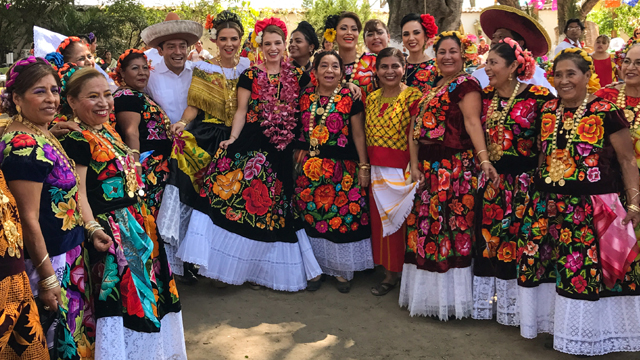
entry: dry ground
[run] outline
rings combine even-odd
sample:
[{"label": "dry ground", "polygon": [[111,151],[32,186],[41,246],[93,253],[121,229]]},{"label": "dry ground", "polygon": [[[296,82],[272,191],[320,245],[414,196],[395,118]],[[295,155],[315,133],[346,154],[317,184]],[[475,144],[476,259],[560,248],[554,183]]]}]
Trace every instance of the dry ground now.
[{"label": "dry ground", "polygon": [[[427,359],[449,360],[464,359],[572,360],[578,357],[562,354],[544,347],[546,336],[540,336],[534,340],[527,340],[521,337],[518,329],[500,325],[493,321],[481,321],[468,319],[443,322],[431,318],[411,317],[407,310],[398,306],[398,288],[383,297],[374,297],[368,292],[371,286],[382,279],[382,272],[372,274],[356,274],[350,294],[341,294],[334,288],[335,279],[329,279],[318,292],[285,293],[268,290],[252,290],[247,286],[230,286],[224,289],[216,289],[209,280],[202,278],[199,284],[192,287],[180,286],[187,349],[190,360],[229,359],[294,360]],[[623,360],[640,359],[639,353],[624,353],[592,358],[606,360]]]}]

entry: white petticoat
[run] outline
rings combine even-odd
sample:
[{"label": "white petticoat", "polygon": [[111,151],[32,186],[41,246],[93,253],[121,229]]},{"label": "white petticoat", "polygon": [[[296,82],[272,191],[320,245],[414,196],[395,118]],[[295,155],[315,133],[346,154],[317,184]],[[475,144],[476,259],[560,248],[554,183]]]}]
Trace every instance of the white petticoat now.
[{"label": "white petticoat", "polygon": [[249,239],[228,231],[214,224],[208,216],[194,209],[191,218],[188,231],[176,254],[182,261],[200,265],[199,275],[218,280],[233,285],[240,285],[246,282],[253,282],[275,290],[284,291],[297,291],[305,289],[308,280],[322,274],[322,270],[314,256],[309,240],[304,229],[296,232],[298,242],[294,243],[276,242],[263,242]]},{"label": "white petticoat", "polygon": [[347,280],[353,279],[354,272],[373,268],[374,266],[371,243],[370,238],[350,243],[335,243],[323,238],[319,238],[309,237],[310,242],[314,255],[324,274],[332,276],[340,276]]},{"label": "white petticoat", "polygon": [[416,265],[404,263],[401,285],[399,303],[400,307],[407,307],[411,316],[438,316],[439,320],[447,321],[451,315],[459,319],[471,316],[473,308],[472,281],[473,277],[472,267],[450,269],[445,273],[432,272],[418,269]]},{"label": "white petticoat", "polygon": [[179,189],[175,186],[167,184],[163,192],[163,197],[156,221],[159,232],[164,242],[178,247],[181,241],[184,237],[188,228],[192,208],[180,202]]},{"label": "white petticoat", "polygon": [[529,339],[533,339],[540,333],[544,333],[553,334],[554,328],[554,317],[556,296],[555,283],[544,283],[534,287],[518,287],[518,302],[520,317],[520,328],[521,336]]},{"label": "white petticoat", "polygon": [[516,279],[509,280],[505,280],[494,277],[487,277],[473,276],[473,296],[474,302],[472,318],[479,320],[491,320],[495,314],[497,322],[503,325],[518,326],[520,322],[519,316],[518,299],[518,287]]},{"label": "white petticoat", "polygon": [[181,312],[166,314],[161,321],[160,332],[152,333],[137,332],[124,327],[122,317],[107,317],[98,319],[96,325],[95,360],[178,360],[187,359],[183,325]]}]

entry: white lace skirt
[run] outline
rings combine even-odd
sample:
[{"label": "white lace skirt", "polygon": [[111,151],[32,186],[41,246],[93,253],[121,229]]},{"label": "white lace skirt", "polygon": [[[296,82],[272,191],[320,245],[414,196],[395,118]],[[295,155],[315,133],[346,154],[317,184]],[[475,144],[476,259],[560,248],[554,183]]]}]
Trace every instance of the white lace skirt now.
[{"label": "white lace skirt", "polygon": [[175,186],[167,184],[164,189],[162,202],[158,214],[156,221],[159,233],[165,242],[171,245],[178,246],[186,234],[189,223],[192,208],[180,202],[179,189]]},{"label": "white lace skirt", "polygon": [[521,336],[530,339],[535,338],[538,334],[543,333],[553,334],[554,330],[554,318],[556,295],[556,283],[543,283],[533,288],[518,286],[518,301],[520,320],[520,328]]},{"label": "white lace skirt", "polygon": [[152,333],[137,332],[124,327],[122,317],[108,317],[98,319],[96,325],[95,360],[178,360],[187,359],[183,325],[181,312],[166,314],[161,321],[160,332]]},{"label": "white lace skirt", "polygon": [[348,280],[353,279],[354,272],[374,268],[371,243],[371,239],[368,238],[360,241],[340,244],[321,238],[309,237],[310,242],[314,255],[324,274],[332,276],[340,276]]},{"label": "white lace skirt", "polygon": [[432,272],[418,269],[416,265],[404,263],[400,294],[399,303],[401,307],[407,307],[411,316],[437,316],[441,320],[446,321],[453,315],[458,319],[471,316],[473,308],[472,281],[473,277],[472,267],[450,269],[445,273]]},{"label": "white lace skirt", "polygon": [[473,298],[474,302],[473,309],[472,318],[480,320],[491,320],[495,314],[497,322],[503,325],[515,326],[519,326],[520,321],[519,317],[518,298],[518,287],[516,279],[509,280],[505,280],[494,277],[485,277],[473,276]]},{"label": "white lace skirt", "polygon": [[263,242],[249,239],[228,231],[214,224],[208,216],[195,210],[192,214],[188,231],[176,255],[183,261],[200,265],[199,274],[203,276],[234,285],[240,285],[246,282],[253,282],[275,290],[284,291],[298,291],[306,288],[307,281],[323,273],[314,255],[313,251],[305,231],[301,230],[296,233],[298,239],[298,243],[272,242]]}]

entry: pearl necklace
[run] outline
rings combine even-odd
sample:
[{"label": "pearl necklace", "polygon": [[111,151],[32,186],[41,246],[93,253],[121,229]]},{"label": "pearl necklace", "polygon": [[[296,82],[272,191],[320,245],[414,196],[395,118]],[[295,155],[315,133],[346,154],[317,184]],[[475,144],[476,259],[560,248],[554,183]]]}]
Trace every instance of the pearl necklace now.
[{"label": "pearl necklace", "polygon": [[[309,121],[310,154],[312,157],[320,154],[319,146],[321,145],[317,136],[326,132],[327,130],[325,124],[328,115],[334,102],[335,98],[342,87],[341,86],[337,86],[334,91],[325,107],[317,107],[320,100],[320,96],[317,92],[313,94],[316,98],[313,103],[310,110],[311,114]],[[314,126],[314,120],[316,115],[321,115],[322,117],[316,128]]]},{"label": "pearl necklace", "polygon": [[635,106],[633,110],[626,109],[627,105],[626,104],[626,83],[622,85],[617,98],[616,104],[619,108],[624,110],[624,112],[626,119],[630,124],[632,130],[638,130],[640,127],[640,121],[637,121],[637,115],[640,110],[640,102]]},{"label": "pearl necklace", "polygon": [[[550,165],[549,176],[545,178],[545,183],[554,185],[557,183],[560,187],[565,185],[564,175],[566,168],[564,164],[568,161],[568,154],[575,135],[575,133],[582,118],[585,115],[589,96],[588,92],[583,102],[577,110],[571,120],[564,121],[564,104],[560,104],[556,112],[556,118],[554,126],[554,133],[551,148],[551,157],[552,157]],[[563,148],[562,160],[558,159],[555,154],[557,148],[558,129],[560,121],[563,121],[563,130],[572,130],[566,133],[567,143],[564,149]],[[563,133],[561,129],[559,133]]]},{"label": "pearl necklace", "polygon": [[[497,89],[496,89],[490,106],[487,113],[486,118],[487,123],[486,130],[486,139],[489,152],[489,160],[496,163],[503,155],[504,127],[504,122],[508,113],[512,106],[517,95],[521,83],[517,82],[513,92],[506,105],[499,113],[497,110],[499,106],[500,100]],[[490,130],[497,127],[498,137],[496,142],[493,141],[490,135]]]}]

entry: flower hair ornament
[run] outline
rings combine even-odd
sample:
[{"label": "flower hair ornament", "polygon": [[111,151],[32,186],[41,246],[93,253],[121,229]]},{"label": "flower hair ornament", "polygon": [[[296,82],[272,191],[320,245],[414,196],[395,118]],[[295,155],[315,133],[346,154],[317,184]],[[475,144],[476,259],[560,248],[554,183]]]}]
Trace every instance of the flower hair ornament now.
[{"label": "flower hair ornament", "polygon": [[433,16],[429,14],[420,14],[421,24],[424,29],[426,37],[430,39],[435,37],[436,36],[438,31],[438,27],[435,22],[435,20]]},{"label": "flower hair ornament", "polygon": [[114,81],[118,86],[127,86],[123,79],[120,72],[122,69],[122,64],[127,57],[133,54],[141,54],[146,62],[148,63],[148,60],[145,54],[142,50],[134,49],[128,49],[120,56],[117,62],[117,66],[109,75]]},{"label": "flower hair ornament", "polygon": [[[243,33],[244,29],[241,20],[238,15],[228,10],[224,10],[216,15],[215,17],[209,14],[206,19],[205,25],[205,29],[207,29],[210,35],[210,39],[214,42],[217,38],[217,31],[216,27],[224,22],[233,22],[237,24],[240,28]],[[285,32],[286,35],[286,29]]]},{"label": "flower hair ornament", "polygon": [[57,52],[51,52],[46,55],[45,58],[52,66],[57,73],[58,69],[64,65],[63,55],[61,53]]},{"label": "flower hair ornament", "polygon": [[[70,36],[61,42],[56,51],[56,52],[61,53],[63,53],[68,46],[74,43],[79,42],[83,43],[83,41],[78,37],[74,36]],[[89,44],[86,44],[87,47],[89,47]]]},{"label": "flower hair ornament", "polygon": [[[587,85],[587,89],[589,93],[594,93],[600,89],[600,84],[599,79],[596,73],[592,57],[584,50],[576,47],[577,48],[568,48],[563,50],[555,56],[553,62],[555,63],[560,55],[567,53],[577,53],[589,64],[589,68],[591,72],[591,76]],[[550,64],[549,69],[545,74],[550,85],[555,87],[554,80],[554,75],[553,66],[554,65]]]},{"label": "flower hair ornament", "polygon": [[66,63],[58,70],[58,74],[61,81],[60,96],[60,104],[63,110],[63,113],[67,113],[70,108],[67,101],[67,93],[69,80],[70,80],[74,73],[81,68],[74,63]]},{"label": "flower hair ornament", "polygon": [[264,29],[271,25],[277,26],[283,31],[285,39],[288,35],[286,24],[279,18],[272,17],[268,18],[256,22],[252,35],[251,39],[253,46],[257,48],[262,45],[263,33]]},{"label": "flower hair ornament", "polygon": [[630,49],[636,44],[640,44],[640,39],[630,38],[623,48],[615,52],[614,59],[614,61],[618,67],[621,67],[622,63],[626,57],[627,54]]},{"label": "flower hair ornament", "polygon": [[337,24],[339,17],[338,15],[329,15],[325,20],[325,32],[324,30],[323,38],[327,41],[333,43],[335,40],[337,32],[336,33]]},{"label": "flower hair ornament", "polygon": [[463,67],[474,64],[477,64],[478,60],[478,52],[477,47],[468,37],[463,35],[457,31],[445,31],[436,36],[434,40],[434,44],[436,44],[442,39],[448,37],[457,37],[461,44],[461,50],[464,55],[463,56],[464,63]]},{"label": "flower hair ornament", "polygon": [[36,63],[40,60],[48,64],[49,64],[45,59],[32,56],[27,57],[27,58],[17,61],[11,68],[8,74],[4,89],[0,97],[2,98],[2,107],[5,109],[9,109],[13,100],[11,98],[14,85],[17,78],[25,66]]},{"label": "flower hair ornament", "polygon": [[536,68],[536,62],[534,58],[529,51],[523,50],[519,44],[514,40],[508,37],[501,40],[500,39],[500,43],[505,43],[513,49],[515,53],[516,61],[518,62],[518,66],[516,70],[516,75],[519,80],[524,81],[528,80],[532,78],[535,72]]}]

